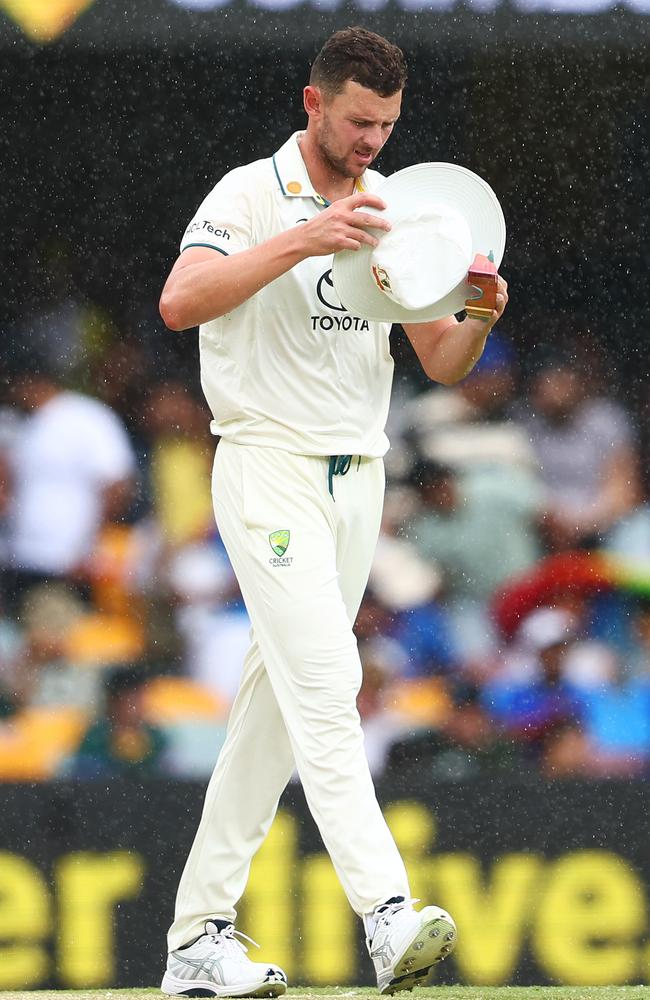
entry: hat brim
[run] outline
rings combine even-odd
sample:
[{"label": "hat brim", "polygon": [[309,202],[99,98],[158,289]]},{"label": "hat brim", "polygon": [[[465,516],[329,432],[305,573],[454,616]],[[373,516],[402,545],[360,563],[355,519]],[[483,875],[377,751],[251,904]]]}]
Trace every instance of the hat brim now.
[{"label": "hat brim", "polygon": [[[385,218],[395,227],[415,206],[430,203],[442,203],[461,214],[466,220],[471,231],[473,254],[492,255],[496,267],[500,265],[505,248],[506,230],[502,209],[494,192],[482,178],[464,167],[447,163],[422,163],[401,170],[388,177],[373,191],[387,203],[384,211],[365,206],[357,210]],[[399,323],[417,323],[428,322],[461,312],[471,294],[471,287],[464,281],[443,298],[422,309],[410,310],[400,305],[379,289],[371,273],[371,255],[373,248],[364,242],[357,251],[340,251],[333,256],[332,281],[342,305],[351,313],[372,321]],[[380,239],[385,231],[378,229],[371,232]]]}]

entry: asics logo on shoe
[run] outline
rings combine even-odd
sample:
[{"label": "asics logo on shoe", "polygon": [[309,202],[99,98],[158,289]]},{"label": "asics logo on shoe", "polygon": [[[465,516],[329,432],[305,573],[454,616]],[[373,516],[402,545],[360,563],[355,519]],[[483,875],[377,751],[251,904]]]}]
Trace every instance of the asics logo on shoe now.
[{"label": "asics logo on shoe", "polygon": [[208,976],[210,976],[216,980],[218,975],[220,980],[223,982],[223,971],[221,963],[216,957],[215,959],[209,959],[204,961],[197,973],[203,972]]},{"label": "asics logo on shoe", "polygon": [[287,985],[285,973],[278,967],[251,961],[246,954],[247,949],[240,939],[252,940],[234,928],[233,924],[215,920],[206,922],[206,933],[189,945],[170,954],[161,987],[164,992],[173,995],[227,997],[278,997],[286,992]]},{"label": "asics logo on shoe", "polygon": [[389,966],[391,963],[395,953],[389,942],[387,941],[370,951],[370,957],[375,962],[380,961],[384,967]]}]

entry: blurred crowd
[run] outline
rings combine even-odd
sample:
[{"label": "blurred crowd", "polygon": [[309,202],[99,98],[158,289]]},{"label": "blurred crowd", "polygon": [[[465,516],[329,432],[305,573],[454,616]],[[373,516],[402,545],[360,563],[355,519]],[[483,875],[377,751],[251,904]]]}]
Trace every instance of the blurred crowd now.
[{"label": "blurred crowd", "polygon": [[[650,775],[650,510],[644,490],[642,420],[616,385],[605,353],[578,325],[525,354],[511,331],[493,333],[475,372],[454,388],[425,384],[408,365],[398,368],[390,419],[385,516],[370,581],[355,627],[365,675],[358,702],[372,772],[399,775],[412,768],[451,782],[503,770],[550,777],[644,777]],[[94,779],[126,774],[206,778],[215,764],[248,642],[249,621],[211,510],[210,480],[214,446],[206,403],[188,379],[159,370],[156,348],[142,339],[121,337],[104,314],[78,302],[64,286],[53,287],[48,301],[10,335],[0,409],[0,780]]]}]

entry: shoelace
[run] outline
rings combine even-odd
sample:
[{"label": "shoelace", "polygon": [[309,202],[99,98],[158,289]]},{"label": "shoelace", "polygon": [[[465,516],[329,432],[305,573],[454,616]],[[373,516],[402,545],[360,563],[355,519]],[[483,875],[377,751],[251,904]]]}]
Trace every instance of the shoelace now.
[{"label": "shoelace", "polygon": [[225,945],[227,950],[233,953],[233,946],[247,954],[248,949],[239,938],[243,938],[258,948],[261,946],[251,938],[242,932],[236,929],[233,924],[229,924],[222,930],[216,933],[212,933],[207,935],[214,943]]},{"label": "shoelace", "polygon": [[379,907],[375,911],[376,925],[374,934],[381,924],[388,923],[393,915],[400,910],[404,909],[420,901],[418,898],[410,898],[394,903],[387,903]]}]

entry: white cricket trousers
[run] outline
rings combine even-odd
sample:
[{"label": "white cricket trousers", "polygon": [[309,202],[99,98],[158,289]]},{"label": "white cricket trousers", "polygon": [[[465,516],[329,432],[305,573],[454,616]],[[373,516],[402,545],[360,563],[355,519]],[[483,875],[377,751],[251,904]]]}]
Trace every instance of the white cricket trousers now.
[{"label": "white cricket trousers", "polygon": [[354,458],[347,474],[333,478],[333,498],[328,489],[328,458],[295,455],[278,449],[234,444],[222,439],[217,449],[213,475],[213,497],[218,526],[241,587],[252,624],[251,639],[224,744],[207,790],[202,818],[179,885],[174,921],[167,939],[171,951],[204,933],[204,921],[215,916],[233,921],[247,881],[251,861],[269,830],[282,793],[296,766],[312,814],[352,908],[361,916],[389,897],[410,895],[405,867],[379,808],[367,763],[356,700],[363,673],[352,628],[365,587],[379,532],[384,490],[383,460]]}]

